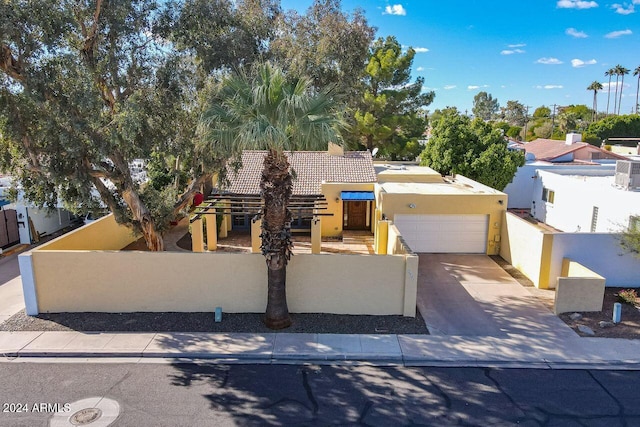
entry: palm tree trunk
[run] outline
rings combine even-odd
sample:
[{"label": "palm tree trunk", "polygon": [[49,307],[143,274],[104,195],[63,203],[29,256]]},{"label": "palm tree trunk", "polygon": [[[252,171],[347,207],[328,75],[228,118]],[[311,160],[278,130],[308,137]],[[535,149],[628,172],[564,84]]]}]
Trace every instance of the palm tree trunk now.
[{"label": "palm tree trunk", "polygon": [[618,116],[620,113],[622,97],[622,93],[624,84],[624,74],[622,74],[621,84],[619,97],[618,108]]},{"label": "palm tree trunk", "polygon": [[608,97],[607,102],[607,107],[606,111],[607,117],[609,113],[610,99],[610,91],[611,75],[609,75],[609,80],[607,88]]},{"label": "palm tree trunk", "polygon": [[290,258],[292,245],[290,228],[291,216],[288,206],[292,191],[292,179],[288,160],[284,153],[270,150],[265,157],[260,187],[264,203],[264,209],[262,221],[261,246],[262,252],[265,257],[268,270],[268,296],[265,318],[265,325],[272,329],[283,329],[291,325],[286,296],[286,266]]},{"label": "palm tree trunk", "polygon": [[613,110],[615,116],[617,113],[617,106],[618,92],[618,88],[619,76],[620,75],[616,74],[616,87],[614,97],[614,108]]},{"label": "palm tree trunk", "polygon": [[638,114],[638,93],[640,93],[640,74],[638,74],[638,83],[636,86],[636,114]]}]

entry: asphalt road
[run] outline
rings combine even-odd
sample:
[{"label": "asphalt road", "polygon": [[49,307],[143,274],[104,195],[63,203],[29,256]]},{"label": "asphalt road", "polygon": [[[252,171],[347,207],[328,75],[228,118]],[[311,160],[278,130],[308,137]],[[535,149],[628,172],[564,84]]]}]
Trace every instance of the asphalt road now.
[{"label": "asphalt road", "polygon": [[[63,425],[78,408],[74,401],[95,397],[116,401],[117,411],[111,426],[148,426],[359,425],[382,426],[408,425],[525,426],[640,426],[640,371],[538,370],[512,369],[259,365],[58,363],[11,363],[0,363],[0,426],[47,426],[57,410],[56,420],[64,419]],[[106,412],[88,426],[109,425]],[[17,412],[21,404],[29,411]]]}]

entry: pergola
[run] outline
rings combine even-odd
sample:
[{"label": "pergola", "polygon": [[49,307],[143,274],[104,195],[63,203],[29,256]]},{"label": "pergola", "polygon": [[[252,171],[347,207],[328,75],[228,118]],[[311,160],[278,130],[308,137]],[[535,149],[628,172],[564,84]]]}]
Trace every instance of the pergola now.
[{"label": "pergola", "polygon": [[[190,220],[192,231],[192,251],[197,252],[205,252],[205,247],[203,225],[203,217],[210,224],[216,224],[216,217],[222,213],[223,218],[218,237],[218,227],[212,227],[208,226],[206,232],[206,251],[217,251],[217,237],[223,238],[228,236],[228,231],[232,229],[232,215],[249,215],[251,219],[251,232],[252,252],[256,253],[260,252],[260,239],[261,219],[265,203],[259,195],[252,195],[228,193],[213,193],[196,208]],[[290,197],[289,210],[297,212],[299,218],[311,221],[311,233],[312,253],[320,253],[321,247],[321,217],[334,215],[330,213],[322,212],[327,210],[327,201],[323,195],[294,195]]]}]

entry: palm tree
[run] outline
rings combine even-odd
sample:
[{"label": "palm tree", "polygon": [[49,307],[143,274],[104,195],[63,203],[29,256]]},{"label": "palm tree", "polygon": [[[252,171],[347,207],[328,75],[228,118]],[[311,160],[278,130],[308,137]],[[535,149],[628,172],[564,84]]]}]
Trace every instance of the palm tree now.
[{"label": "palm tree", "polygon": [[214,91],[208,108],[203,115],[202,123],[207,131],[201,147],[209,150],[217,156],[232,159],[239,159],[244,149],[266,149],[260,185],[261,196],[265,202],[262,214],[261,249],[266,259],[268,274],[267,304],[265,319],[266,326],[272,329],[282,329],[291,325],[286,298],[286,266],[292,253],[290,226],[292,215],[288,208],[293,185],[293,179],[286,151],[326,149],[328,142],[338,142],[341,120],[334,109],[334,103],[329,92],[315,93],[311,91],[311,81],[306,78],[287,78],[281,69],[269,63],[256,65],[249,73],[239,72],[224,78]]},{"label": "palm tree", "polygon": [[622,76],[621,82],[619,98],[618,107],[618,116],[620,113],[621,104],[622,98],[622,93],[624,85],[624,75],[629,74],[630,70],[620,65],[618,65],[617,67],[616,65],[617,75],[618,75]]},{"label": "palm tree", "polygon": [[607,93],[608,91],[607,108],[607,117],[609,112],[610,98],[610,91],[611,79],[614,74],[615,74],[615,70],[613,67],[605,72],[605,76],[609,76],[608,87]]},{"label": "palm tree", "polygon": [[592,107],[593,111],[592,117],[592,121],[596,121],[597,119],[597,93],[598,91],[603,89],[603,85],[597,81],[593,81],[587,88],[587,90],[593,90],[594,94]]},{"label": "palm tree", "polygon": [[636,93],[636,100],[635,104],[636,114],[639,114],[638,107],[639,109],[638,97],[640,90],[640,66],[639,66],[633,71],[633,74],[634,76],[638,76],[637,88]]},{"label": "palm tree", "polygon": [[616,82],[614,98],[614,104],[613,115],[617,114],[617,110],[618,90],[618,86],[619,78],[620,76],[619,71],[622,67],[622,66],[618,64],[612,70],[616,78]]}]

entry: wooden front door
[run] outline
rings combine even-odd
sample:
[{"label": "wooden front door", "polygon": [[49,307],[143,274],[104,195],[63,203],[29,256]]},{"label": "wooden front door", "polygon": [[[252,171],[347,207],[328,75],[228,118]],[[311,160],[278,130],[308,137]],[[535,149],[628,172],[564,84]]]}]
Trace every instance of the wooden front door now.
[{"label": "wooden front door", "polygon": [[349,201],[345,203],[345,209],[347,213],[347,217],[346,222],[344,226],[345,229],[354,230],[364,230],[368,229],[366,222],[367,210],[367,201]]}]

